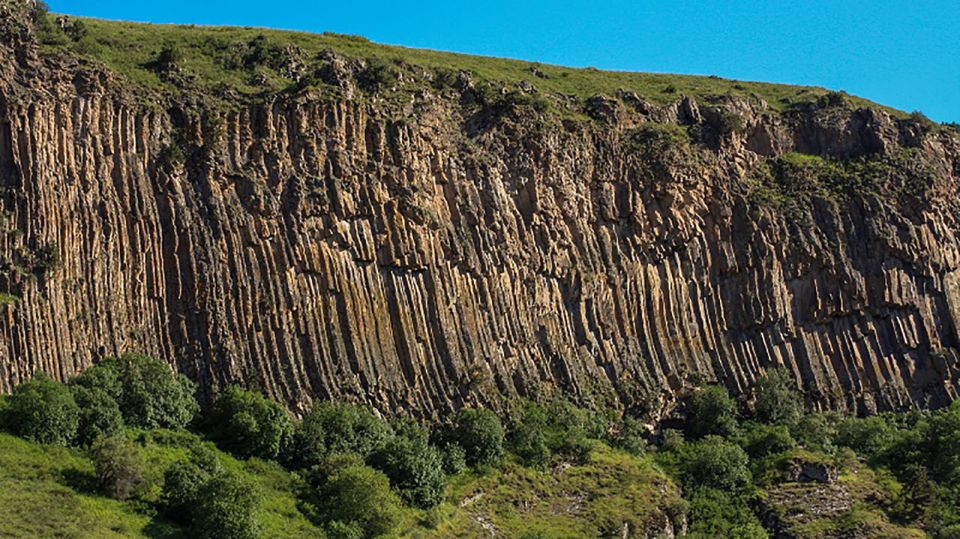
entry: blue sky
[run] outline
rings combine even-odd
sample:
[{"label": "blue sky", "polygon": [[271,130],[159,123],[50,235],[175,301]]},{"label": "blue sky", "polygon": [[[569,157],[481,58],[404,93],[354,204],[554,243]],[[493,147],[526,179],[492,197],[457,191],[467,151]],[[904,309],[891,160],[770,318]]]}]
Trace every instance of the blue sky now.
[{"label": "blue sky", "polygon": [[461,1],[341,0],[336,2],[297,0],[249,1],[155,0],[47,0],[52,11],[94,17],[151,22],[240,25],[355,34],[383,43],[606,69],[715,75],[738,79],[815,85],[838,89],[908,111],[921,110],[935,120],[960,122],[960,0],[708,1],[695,2],[609,1]]}]

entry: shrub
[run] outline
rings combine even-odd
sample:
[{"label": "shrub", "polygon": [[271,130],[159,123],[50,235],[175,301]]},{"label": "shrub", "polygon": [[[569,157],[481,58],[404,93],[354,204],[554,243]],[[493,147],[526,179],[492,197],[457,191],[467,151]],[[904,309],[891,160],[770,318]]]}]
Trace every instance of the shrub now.
[{"label": "shrub", "polygon": [[945,484],[957,484],[960,480],[960,400],[956,400],[947,408],[934,413],[929,419],[923,435],[923,447],[928,460],[928,466],[936,476],[941,478]]},{"label": "shrub", "polygon": [[794,425],[798,421],[803,411],[802,399],[792,374],[784,368],[775,368],[768,372],[766,376],[760,379],[754,389],[756,417],[761,421],[772,424]]},{"label": "shrub", "polygon": [[137,448],[123,434],[99,438],[92,447],[92,455],[95,467],[96,476],[99,488],[108,495],[119,500],[126,500],[144,480],[145,461]]},{"label": "shrub", "polygon": [[609,437],[611,444],[616,447],[638,456],[643,454],[647,451],[648,445],[647,438],[648,432],[641,421],[629,415],[625,415],[621,420],[615,433]]},{"label": "shrub", "polygon": [[191,421],[198,410],[198,404],[194,397],[195,385],[184,376],[173,372],[167,363],[159,359],[137,354],[126,354],[117,360],[121,390],[118,401],[125,420],[128,425],[144,428],[183,428]]},{"label": "shrub", "polygon": [[194,511],[198,504],[200,494],[203,488],[213,477],[221,472],[220,462],[213,451],[203,446],[197,446],[191,449],[191,457],[187,460],[180,461],[166,470],[161,495],[161,505],[170,519],[183,524],[189,524],[193,522]]},{"label": "shrub", "polygon": [[426,436],[396,436],[371,455],[369,462],[373,467],[385,473],[393,486],[407,502],[424,509],[434,507],[442,501],[446,478],[443,472],[443,462],[439,451],[427,443]]},{"label": "shrub", "polygon": [[484,409],[462,409],[458,415],[451,434],[455,442],[464,449],[467,464],[471,466],[486,466],[496,464],[503,455],[504,430],[500,419],[491,411]]},{"label": "shrub", "polygon": [[79,422],[79,409],[68,387],[51,379],[43,373],[38,373],[33,379],[17,386],[6,403],[3,422],[8,430],[17,435],[41,443],[65,446],[75,441]]},{"label": "shrub", "polygon": [[297,467],[306,468],[321,463],[328,455],[347,453],[355,454],[364,459],[385,443],[393,434],[390,425],[376,416],[367,408],[359,405],[326,401],[316,404],[296,428],[291,446],[290,462]]},{"label": "shrub", "polygon": [[94,390],[99,390],[103,391],[114,400],[119,402],[122,394],[122,384],[120,378],[120,363],[118,359],[114,358],[106,358],[93,366],[86,369],[69,381],[72,386],[79,386]]},{"label": "shrub", "polygon": [[184,60],[184,54],[181,48],[175,45],[169,45],[161,49],[153,65],[157,71],[167,71],[176,69],[180,63]]},{"label": "shrub", "polygon": [[597,439],[603,438],[606,434],[607,422],[590,410],[578,407],[568,400],[564,399],[559,399],[552,402],[548,409],[550,427],[549,432],[548,445],[554,452],[562,454],[581,462],[587,459]]},{"label": "shrub", "polygon": [[450,475],[455,475],[460,473],[467,469],[466,458],[466,453],[462,447],[455,443],[449,443],[443,446],[442,454],[443,464],[443,468],[446,473]]},{"label": "shrub", "polygon": [[753,512],[741,497],[731,496],[729,492],[708,488],[700,488],[695,491],[690,498],[690,534],[695,537],[735,537],[739,539],[764,539],[769,536]]},{"label": "shrub", "polygon": [[690,486],[697,487],[701,486],[731,491],[740,489],[750,483],[750,473],[748,469],[748,458],[745,452],[738,446],[729,442],[718,436],[708,435],[702,440],[695,443],[686,444],[680,456],[680,463],[683,479]]},{"label": "shrub", "polygon": [[370,92],[374,92],[395,84],[398,80],[398,73],[395,67],[385,60],[378,57],[373,57],[368,59],[366,67],[357,75],[357,79],[362,88]]},{"label": "shrub", "polygon": [[288,413],[282,405],[265,397],[259,393],[245,390],[236,386],[231,386],[218,396],[207,418],[208,429],[214,439],[226,449],[242,457],[254,456],[266,459],[277,459],[287,448],[293,434],[293,424]]},{"label": "shrub", "polygon": [[838,413],[817,413],[804,415],[796,425],[791,429],[791,433],[798,443],[807,449],[815,451],[831,452],[835,449],[834,440],[837,434],[837,428],[839,421]]},{"label": "shrub", "polygon": [[124,426],[122,414],[115,399],[102,389],[77,385],[71,386],[74,399],[79,408],[79,417],[77,437],[77,443],[84,446],[88,446],[94,443],[99,437],[109,437],[122,432]]},{"label": "shrub", "polygon": [[216,539],[252,539],[259,536],[260,526],[255,514],[260,502],[260,495],[253,483],[236,473],[224,471],[215,475],[200,488],[191,529],[193,537]]},{"label": "shrub", "polygon": [[934,130],[937,124],[930,119],[923,113],[919,111],[913,111],[909,116],[910,120],[916,124],[922,133],[926,134]]},{"label": "shrub", "polygon": [[767,425],[751,421],[744,424],[742,431],[737,438],[739,444],[752,459],[759,459],[795,448],[797,444],[786,427],[782,425]]},{"label": "shrub", "polygon": [[325,524],[329,535],[336,537],[375,537],[389,534],[394,531],[401,519],[401,507],[399,498],[390,488],[388,476],[379,471],[364,465],[354,463],[337,466],[320,466],[313,468],[307,478],[311,491],[308,498]]},{"label": "shrub", "polygon": [[727,436],[733,433],[736,429],[737,424],[736,417],[736,404],[724,387],[714,385],[706,387],[695,392],[692,397],[690,407],[690,416],[688,420],[688,432],[695,438],[700,438],[711,434]]},{"label": "shrub", "polygon": [[874,459],[880,456],[894,442],[895,429],[882,416],[873,416],[865,418],[849,418],[838,425],[837,444],[852,449],[859,454],[869,459]]},{"label": "shrub", "polygon": [[512,452],[517,455],[526,466],[541,469],[546,467],[550,460],[552,453],[547,441],[549,422],[547,413],[542,407],[533,403],[527,403],[523,408],[518,418],[511,427],[508,438],[509,446]]}]

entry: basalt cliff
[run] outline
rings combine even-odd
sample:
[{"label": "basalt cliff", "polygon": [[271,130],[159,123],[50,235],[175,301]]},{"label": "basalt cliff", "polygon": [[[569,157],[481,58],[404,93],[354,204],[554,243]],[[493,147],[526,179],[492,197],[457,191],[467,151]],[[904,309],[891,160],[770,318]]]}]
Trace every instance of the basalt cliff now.
[{"label": "basalt cliff", "polygon": [[[106,356],[137,350],[166,358],[208,392],[235,381],[256,386],[297,408],[318,397],[366,401],[385,409],[438,415],[466,404],[562,392],[581,402],[653,413],[685,389],[714,379],[740,393],[769,368],[782,365],[794,373],[813,405],[866,412],[946,403],[960,391],[960,201],[960,137],[957,130],[818,88],[798,91],[794,101],[732,81],[690,77],[656,86],[620,84],[564,93],[555,86],[572,77],[604,79],[605,73],[499,61],[513,71],[499,80],[471,57],[413,55],[342,36],[317,36],[317,50],[282,33],[139,26],[61,18],[40,29],[17,6],[3,5],[0,22],[0,391],[42,371],[64,379]],[[207,83],[207,65],[244,80],[243,88]],[[130,44],[123,34],[186,35],[185,41]],[[189,36],[202,34],[226,44],[201,50]],[[125,46],[144,57],[124,64]]]}]

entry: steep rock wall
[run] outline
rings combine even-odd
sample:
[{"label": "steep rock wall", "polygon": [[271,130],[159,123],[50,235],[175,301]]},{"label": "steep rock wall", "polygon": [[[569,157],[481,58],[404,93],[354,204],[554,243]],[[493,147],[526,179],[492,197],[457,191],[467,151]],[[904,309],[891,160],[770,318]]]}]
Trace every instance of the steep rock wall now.
[{"label": "steep rock wall", "polygon": [[[745,130],[707,146],[637,148],[631,138],[647,116],[619,109],[597,121],[554,121],[518,114],[476,122],[455,99],[425,94],[399,117],[369,99],[332,100],[304,94],[217,114],[184,103],[155,107],[116,90],[109,73],[82,65],[28,70],[38,59],[11,54],[0,87],[0,163],[6,284],[21,300],[0,307],[0,391],[42,370],[64,379],[106,355],[135,350],[162,355],[210,391],[233,381],[255,384],[297,408],[317,397],[349,398],[396,410],[436,414],[472,402],[561,390],[589,403],[651,409],[685,387],[716,378],[739,392],[774,364],[790,368],[819,405],[864,410],[945,403],[957,395],[960,257],[956,201],[960,150],[955,137],[937,134],[923,139],[882,112],[803,110],[784,116],[747,108]],[[936,177],[923,199],[865,193],[839,199],[814,196],[801,221],[754,202],[743,181],[765,157],[793,150],[838,157],[895,150],[913,144]],[[688,99],[655,113],[661,121],[709,125],[710,118]]]}]

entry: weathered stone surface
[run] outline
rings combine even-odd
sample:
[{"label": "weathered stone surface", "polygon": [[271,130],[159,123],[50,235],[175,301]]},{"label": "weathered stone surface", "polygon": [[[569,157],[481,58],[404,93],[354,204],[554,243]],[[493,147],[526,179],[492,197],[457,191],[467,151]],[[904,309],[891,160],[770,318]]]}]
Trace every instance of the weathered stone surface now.
[{"label": "weathered stone surface", "polygon": [[[4,225],[0,248],[9,266],[25,270],[8,281],[22,301],[0,308],[0,391],[42,370],[64,379],[106,355],[131,350],[160,354],[210,390],[243,379],[298,407],[316,396],[365,400],[385,408],[437,414],[465,403],[560,389],[589,402],[638,407],[706,377],[741,391],[772,365],[786,365],[822,407],[898,408],[916,403],[945,403],[958,393],[957,330],[960,319],[957,189],[960,150],[955,137],[930,135],[919,150],[939,175],[935,196],[923,206],[864,193],[842,201],[815,199],[807,230],[769,208],[754,208],[737,184],[762,157],[792,150],[845,157],[904,146],[903,128],[882,111],[799,110],[781,117],[756,109],[737,112],[748,125],[717,148],[677,162],[636,153],[627,142],[631,131],[623,126],[567,122],[564,129],[544,129],[534,118],[508,118],[473,131],[459,101],[424,94],[407,117],[399,118],[368,101],[290,96],[201,119],[201,109],[185,102],[157,108],[116,92],[108,72],[80,65],[41,70],[34,56],[15,47],[3,49],[0,75],[0,179]],[[679,97],[676,106],[650,115],[686,123],[707,121],[695,101]],[[341,60],[325,77],[354,92],[348,68]],[[58,255],[60,264],[41,264],[43,252]]]}]

